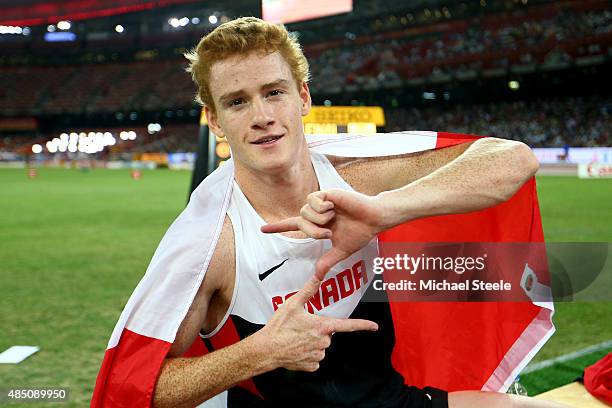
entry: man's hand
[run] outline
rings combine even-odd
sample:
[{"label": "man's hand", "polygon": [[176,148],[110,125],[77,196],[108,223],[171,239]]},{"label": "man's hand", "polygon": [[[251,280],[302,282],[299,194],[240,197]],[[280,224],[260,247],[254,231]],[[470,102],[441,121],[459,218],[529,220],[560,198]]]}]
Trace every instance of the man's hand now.
[{"label": "man's hand", "polygon": [[300,216],[265,225],[260,230],[265,233],[274,233],[292,231],[301,231],[310,237],[317,239],[331,239],[332,248],[317,261],[315,269],[315,275],[319,280],[323,280],[324,276],[334,265],[348,257],[365,246],[380,232],[387,228],[382,225],[383,215],[380,201],[376,198],[367,196],[363,194],[339,189],[333,189],[325,191],[320,191],[309,194],[306,205],[301,208]]},{"label": "man's hand", "polygon": [[365,330],[374,331],[378,330],[378,325],[372,321],[357,319],[341,319],[318,316],[307,313],[304,307],[310,298],[318,292],[321,282],[314,275],[302,289],[286,301],[275,313],[266,326],[253,336],[259,335],[269,351],[276,367],[281,367],[291,370],[314,372],[319,368],[319,363],[325,356],[325,350],[330,346],[332,334],[336,332],[349,332]]}]

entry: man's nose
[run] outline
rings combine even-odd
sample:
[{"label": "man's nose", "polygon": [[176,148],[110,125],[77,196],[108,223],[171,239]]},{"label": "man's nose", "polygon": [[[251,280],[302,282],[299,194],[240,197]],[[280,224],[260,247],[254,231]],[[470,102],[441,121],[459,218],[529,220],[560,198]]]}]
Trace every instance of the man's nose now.
[{"label": "man's nose", "polygon": [[272,107],[268,106],[265,100],[257,98],[252,104],[252,126],[258,128],[264,128],[274,123],[274,119],[272,115],[271,108]]}]

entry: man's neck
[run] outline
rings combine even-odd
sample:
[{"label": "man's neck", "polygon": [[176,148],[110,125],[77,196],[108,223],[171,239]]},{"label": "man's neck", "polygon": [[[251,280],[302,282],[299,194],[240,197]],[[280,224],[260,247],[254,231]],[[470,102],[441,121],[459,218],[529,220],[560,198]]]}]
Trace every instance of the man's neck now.
[{"label": "man's neck", "polygon": [[288,169],[276,174],[259,173],[237,165],[235,173],[236,180],[242,191],[258,214],[267,222],[273,222],[299,215],[300,209],[306,203],[307,195],[320,189],[308,149],[304,156]]}]

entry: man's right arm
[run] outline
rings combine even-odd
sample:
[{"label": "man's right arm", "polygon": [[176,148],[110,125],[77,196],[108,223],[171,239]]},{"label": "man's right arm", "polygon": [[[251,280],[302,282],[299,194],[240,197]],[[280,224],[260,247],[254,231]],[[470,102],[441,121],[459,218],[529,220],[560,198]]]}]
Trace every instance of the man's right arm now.
[{"label": "man's right arm", "polygon": [[[315,372],[325,355],[325,350],[331,343],[331,335],[335,332],[365,330],[377,330],[377,323],[356,319],[335,319],[308,314],[304,308],[305,303],[318,291],[321,281],[313,277],[302,289],[283,304],[262,329],[239,342],[199,357],[186,358],[176,357],[182,355],[192,343],[205,323],[213,294],[223,287],[224,278],[234,271],[233,261],[234,247],[231,225],[226,218],[220,240],[204,280],[188,313],[178,330],[175,341],[162,367],[156,384],[153,400],[153,407],[193,407],[248,378],[282,367],[291,370]],[[233,267],[227,269],[228,263]]]},{"label": "man's right arm", "polygon": [[197,358],[169,358],[164,361],[156,386],[153,404],[154,407],[193,407],[242,381],[259,374],[272,370],[275,366],[267,348],[262,344],[257,344],[257,337],[251,336],[237,343]]}]

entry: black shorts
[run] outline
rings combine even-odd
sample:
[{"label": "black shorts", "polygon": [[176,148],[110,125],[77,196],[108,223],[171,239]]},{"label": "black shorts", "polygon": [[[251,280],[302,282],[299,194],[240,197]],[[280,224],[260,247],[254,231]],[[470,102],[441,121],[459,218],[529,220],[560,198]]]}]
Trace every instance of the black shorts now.
[{"label": "black shorts", "polygon": [[414,386],[406,386],[402,397],[401,404],[397,407],[406,408],[448,408],[448,392],[432,387],[419,388]]}]

